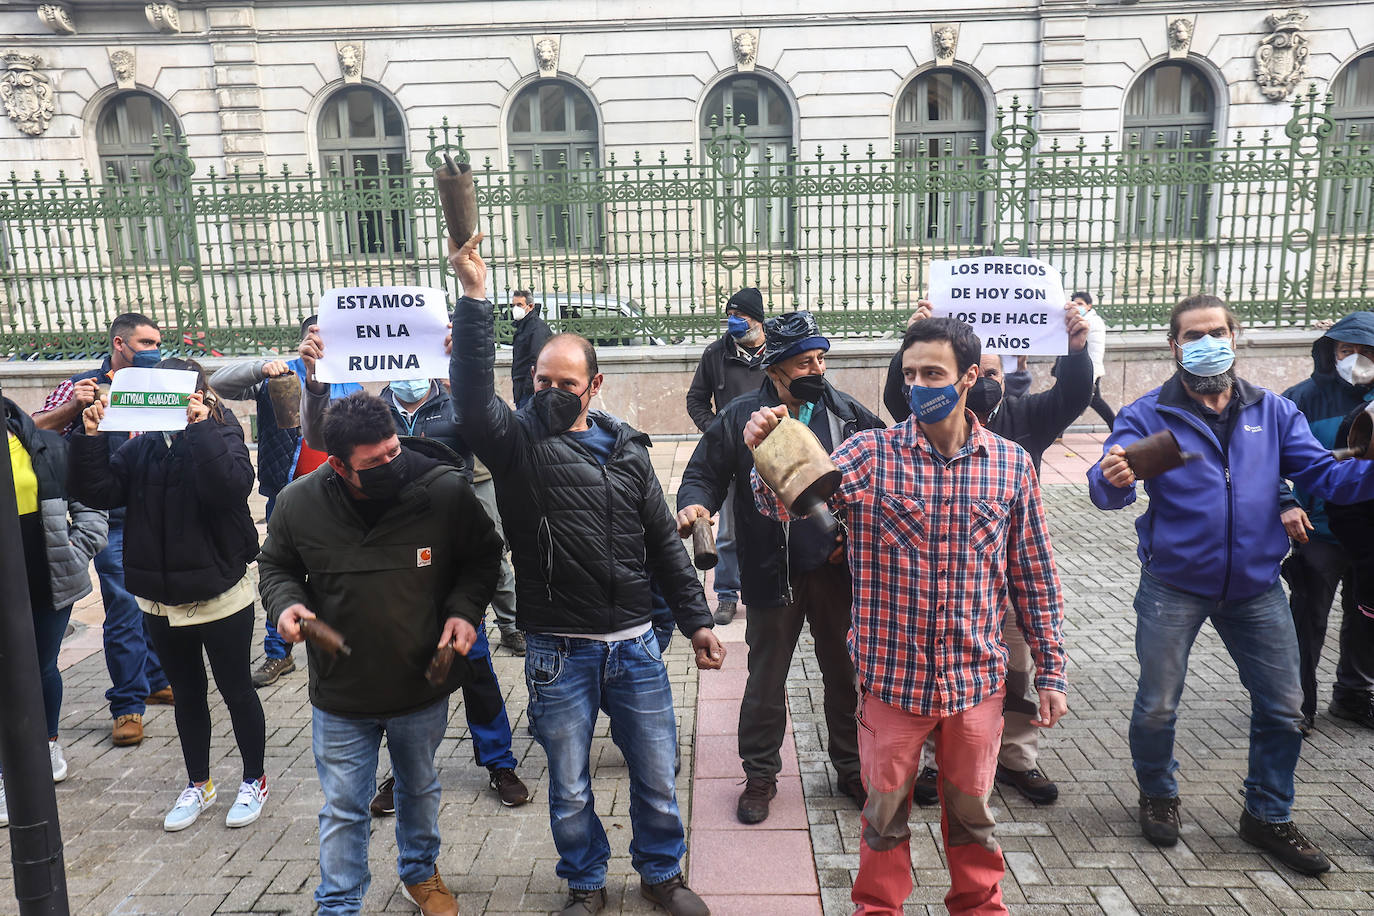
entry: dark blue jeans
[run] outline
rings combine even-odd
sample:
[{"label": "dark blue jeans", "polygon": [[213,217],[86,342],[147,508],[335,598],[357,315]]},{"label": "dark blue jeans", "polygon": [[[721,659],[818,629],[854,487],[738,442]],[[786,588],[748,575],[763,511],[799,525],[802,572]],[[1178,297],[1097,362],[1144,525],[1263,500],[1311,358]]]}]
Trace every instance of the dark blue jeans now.
[{"label": "dark blue jeans", "polygon": [[105,611],[103,634],[105,660],[112,685],[105,693],[112,717],[133,713],[143,714],[147,695],[168,686],[168,682],[144,626],[144,616],[135,599],[124,587],[123,550],[124,528],[122,519],[111,518],[107,547],[94,557]]},{"label": "dark blue jeans", "polygon": [[473,666],[473,677],[463,687],[465,717],[472,737],[476,764],[488,768],[516,768],[517,762],[512,751],[512,733],[500,687],[492,664],[488,639],[484,625],[478,625],[478,638],[466,656]]},{"label": "dark blue jeans", "polygon": [[57,737],[63,696],[63,683],[58,666],[58,660],[63,639],[73,608],[72,604],[57,610],[47,609],[33,612],[33,621],[45,712],[45,719],[48,737],[52,739]]},{"label": "dark blue jeans", "polygon": [[678,875],[686,850],[684,832],[675,794],[676,723],[671,690],[655,634],[651,631],[638,638],[616,642],[527,634],[526,672],[531,728],[548,759],[550,819],[559,861],[555,871],[573,890],[604,888],[611,846],[595,809],[590,774],[590,748],[599,710],[605,707],[611,721],[611,736],[627,762],[630,778],[631,864],[648,883],[658,883]]},{"label": "dark blue jeans", "polygon": [[1143,571],[1134,604],[1137,615],[1136,653],[1141,667],[1129,734],[1131,750],[1141,792],[1152,797],[1178,796],[1174,751],[1176,713],[1183,688],[1190,650],[1203,622],[1210,618],[1237,666],[1241,680],[1251,697],[1249,767],[1245,785],[1245,806],[1252,815],[1265,822],[1289,821],[1294,794],[1294,773],[1301,749],[1302,694],[1297,639],[1287,600],[1278,582],[1261,595],[1242,601],[1213,601],[1175,589]]}]

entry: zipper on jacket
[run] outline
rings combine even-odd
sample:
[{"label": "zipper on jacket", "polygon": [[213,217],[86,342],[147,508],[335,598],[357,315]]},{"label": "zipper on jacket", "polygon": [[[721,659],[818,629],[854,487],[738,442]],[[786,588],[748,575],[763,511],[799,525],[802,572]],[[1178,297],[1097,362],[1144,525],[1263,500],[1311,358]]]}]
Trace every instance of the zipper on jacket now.
[{"label": "zipper on jacket", "polygon": [[608,615],[609,631],[614,630],[614,618],[616,582],[615,571],[615,561],[613,545],[613,522],[614,512],[612,502],[612,488],[609,481],[609,473],[606,465],[602,464],[601,469],[606,496],[606,538],[608,569],[608,586],[609,590]]},{"label": "zipper on jacket", "polygon": [[1234,513],[1232,479],[1229,467],[1229,456],[1224,454],[1223,461],[1223,467],[1225,482],[1227,510],[1227,540],[1225,570],[1223,582],[1222,601],[1228,596],[1232,570],[1234,529]]}]

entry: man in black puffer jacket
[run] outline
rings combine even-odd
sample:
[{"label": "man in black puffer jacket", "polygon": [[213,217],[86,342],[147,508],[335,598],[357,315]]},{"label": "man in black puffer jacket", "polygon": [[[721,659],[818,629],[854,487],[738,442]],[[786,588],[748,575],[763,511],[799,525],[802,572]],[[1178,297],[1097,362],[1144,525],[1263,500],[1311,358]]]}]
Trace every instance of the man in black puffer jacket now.
[{"label": "man in black puffer jacket", "polygon": [[743,596],[749,611],[746,619],[749,677],[741,704],[737,741],[747,784],[737,803],[737,818],[745,824],[766,820],[781,766],[780,751],[786,728],[786,679],[803,622],[809,622],[823,679],[829,755],[841,790],[862,804],[864,793],[859,774],[855,672],[846,642],[852,599],[850,572],[834,535],[810,518],[784,525],[758,513],[749,482],[754,453],[743,442],[743,428],[756,409],[784,404],[810,427],[830,452],[858,430],[883,428],[882,422],[859,402],[825,381],[824,353],[830,348],[809,311],[780,316],[766,322],[762,362],[766,378],[760,387],[731,401],[717,416],[699,442],[684,473],[678,497],[680,531],[689,533],[693,521],[721,509],[732,484]]},{"label": "man in black puffer jacket", "polygon": [[604,707],[630,771],[633,863],[641,876],[641,894],[677,915],[709,912],[682,877],[685,836],[675,794],[676,725],[671,690],[652,626],[651,576],[663,593],[682,632],[691,638],[699,668],[718,668],[723,659],[704,593],[678,536],[647,452],[648,437],[604,413],[588,411],[602,381],[592,344],[574,334],[551,337],[535,359],[533,401],[516,414],[494,394],[493,305],[483,299],[487,269],[476,249],[478,234],[449,257],[465,291],[454,312],[451,381],[459,432],[491,471],[516,570],[517,622],[527,637],[526,671],[531,729],[548,756],[552,832],[560,857],[556,872],[569,883],[564,914],[593,914],[604,908],[609,842],[593,807],[589,755],[598,711]]}]

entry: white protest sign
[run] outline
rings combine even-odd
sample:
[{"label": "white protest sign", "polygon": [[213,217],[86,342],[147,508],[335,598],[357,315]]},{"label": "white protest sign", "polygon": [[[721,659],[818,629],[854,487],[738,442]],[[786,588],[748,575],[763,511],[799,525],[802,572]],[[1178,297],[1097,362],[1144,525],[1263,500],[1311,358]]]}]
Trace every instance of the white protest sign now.
[{"label": "white protest sign", "polygon": [[198,377],[196,372],[187,370],[127,367],[114,373],[111,380],[108,405],[99,426],[100,431],[121,431],[134,432],[183,430],[187,425],[187,412],[190,396],[196,389]]},{"label": "white protest sign", "polygon": [[985,353],[1017,355],[1064,355],[1069,351],[1064,315],[1066,300],[1059,271],[1038,259],[1014,257],[981,257],[932,262],[929,278],[929,296],[934,316],[955,318],[971,325],[979,338]]},{"label": "white protest sign", "polygon": [[447,377],[449,361],[443,350],[448,321],[445,297],[442,289],[407,286],[328,289],[319,302],[319,328],[325,355],[316,363],[315,378],[324,383],[383,381]]}]

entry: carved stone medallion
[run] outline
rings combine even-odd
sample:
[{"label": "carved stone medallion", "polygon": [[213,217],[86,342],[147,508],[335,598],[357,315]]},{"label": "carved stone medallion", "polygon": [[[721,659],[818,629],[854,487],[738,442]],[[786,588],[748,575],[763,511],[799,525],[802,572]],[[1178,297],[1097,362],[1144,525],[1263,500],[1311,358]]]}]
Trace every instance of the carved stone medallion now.
[{"label": "carved stone medallion", "polygon": [[180,32],[179,10],[176,4],[171,2],[154,2],[145,5],[145,16],[150,25],[158,31],[167,34],[175,34]]},{"label": "carved stone medallion", "polygon": [[342,77],[346,83],[361,83],[365,53],[364,45],[360,42],[341,42],[336,44],[336,51],[338,58]]},{"label": "carved stone medallion", "polygon": [[119,89],[134,89],[136,82],[136,62],[134,49],[125,48],[117,48],[109,51],[109,60],[112,72],[115,78],[116,84]]},{"label": "carved stone medallion", "polygon": [[0,77],[0,99],[3,103],[7,115],[20,131],[31,136],[38,136],[46,130],[54,114],[54,91],[49,77],[38,70],[42,62],[36,54],[12,50],[4,53],[3,60],[5,71]]},{"label": "carved stone medallion", "polygon": [[1265,20],[1271,32],[1261,40],[1255,55],[1256,80],[1263,95],[1272,102],[1286,99],[1306,75],[1307,60],[1310,52],[1308,38],[1301,32],[1308,14],[1299,8],[1287,10],[1271,12]]},{"label": "carved stone medallion", "polygon": [[535,37],[534,50],[537,69],[541,77],[551,77],[556,76],[559,66],[560,42],[558,36],[547,35]]},{"label": "carved stone medallion", "polygon": [[946,23],[947,24],[932,24],[932,43],[936,64],[942,66],[949,66],[955,61],[959,34],[959,25]]},{"label": "carved stone medallion", "polygon": [[71,9],[67,3],[48,3],[39,5],[37,10],[38,18],[50,29],[55,33],[67,35],[75,34],[76,30]]},{"label": "carved stone medallion", "polygon": [[732,33],[732,51],[738,72],[752,72],[755,68],[759,44],[759,29],[734,29]]},{"label": "carved stone medallion", "polygon": [[1190,50],[1194,29],[1194,20],[1188,17],[1181,16],[1168,20],[1167,35],[1169,54],[1170,58],[1183,58],[1187,56]]}]

